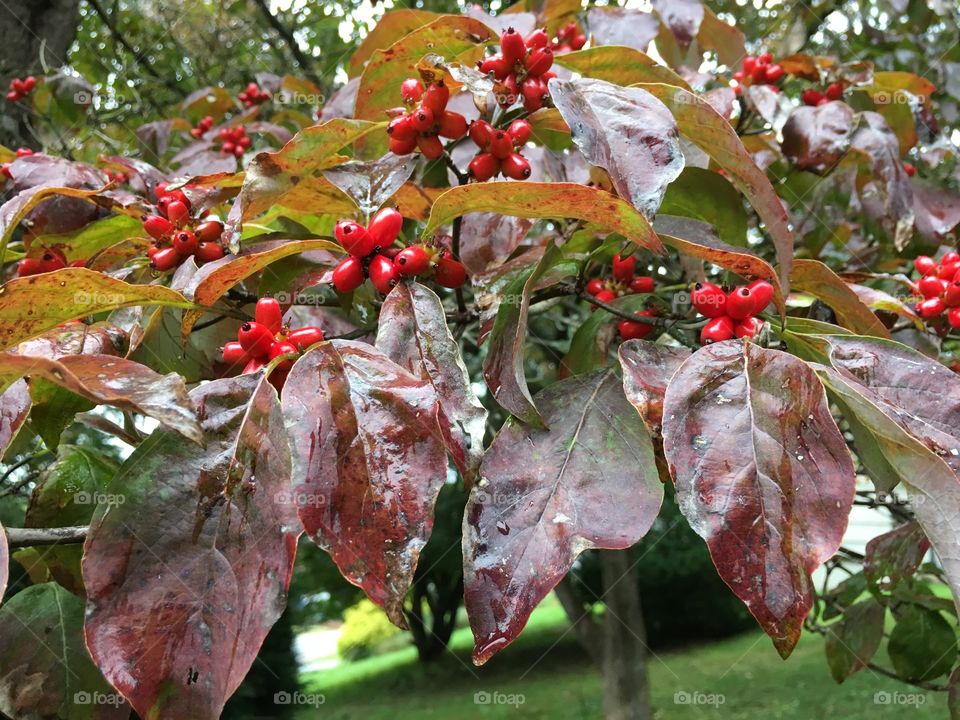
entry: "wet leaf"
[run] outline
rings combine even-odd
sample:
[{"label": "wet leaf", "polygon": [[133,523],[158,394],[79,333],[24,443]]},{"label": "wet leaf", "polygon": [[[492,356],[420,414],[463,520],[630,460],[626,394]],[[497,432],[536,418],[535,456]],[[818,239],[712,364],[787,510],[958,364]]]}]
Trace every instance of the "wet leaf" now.
[{"label": "wet leaf", "polygon": [[734,187],[719,174],[700,168],[687,166],[678,178],[669,185],[659,209],[661,215],[674,215],[695,218],[711,225],[717,236],[729,245],[743,247],[747,246],[747,218],[742,199]]},{"label": "wet leaf", "polygon": [[24,376],[44,378],[98,404],[108,404],[123,410],[138,412],[153,418],[191,440],[200,443],[203,437],[199,427],[182,378],[176,374],[160,375],[144,365],[122,358],[99,354],[66,355],[54,360],[40,356],[29,356],[0,352],[0,384],[5,387]]},{"label": "wet leaf", "polygon": [[930,543],[917,521],[911,521],[894,529],[873,538],[866,544],[864,563],[864,574],[867,580],[869,589],[877,596],[893,591],[901,581],[912,576],[920,565],[930,548]]},{"label": "wet leaf", "polygon": [[928,182],[913,178],[910,182],[913,192],[915,220],[918,233],[925,238],[939,242],[960,223],[960,195],[954,192],[940,188]]},{"label": "wet leaf", "polygon": [[898,675],[908,681],[918,682],[936,679],[949,673],[957,656],[957,643],[955,631],[940,613],[913,604],[904,610],[890,634],[886,650]]},{"label": "wet leaf", "polygon": [[438,52],[448,61],[458,60],[470,65],[481,57],[483,45],[497,39],[497,35],[481,21],[466,16],[444,15],[398,39],[390,47],[373,51],[361,77],[355,109],[355,118],[379,121],[385,118],[384,111],[402,104],[398,86],[406,78],[412,75],[417,63],[425,55]]},{"label": "wet leaf", "polygon": [[858,334],[889,338],[889,332],[872,311],[861,301],[856,292],[852,289],[826,265],[817,260],[797,259],[791,274],[791,281],[796,289],[813,295],[829,306],[835,313],[839,324]]},{"label": "wet leaf", "polygon": [[[620,340],[617,323],[622,319],[599,308],[590,313],[579,325],[570,341],[569,349],[560,362],[558,372],[560,377],[585,374],[610,365],[610,351],[612,346]],[[613,299],[608,304],[623,312],[636,312],[644,309],[650,302],[649,297],[641,294],[630,294]],[[649,339],[654,340],[657,335],[651,335]]]},{"label": "wet leaf", "polygon": [[[55,272],[9,280],[0,289],[0,347],[9,348],[70,320],[123,307],[142,305],[163,305],[190,309],[194,305],[180,293],[164,286],[132,284],[83,268],[66,268]],[[50,297],[58,297],[58,303],[49,303]]]},{"label": "wet leaf", "polygon": [[647,54],[635,48],[615,45],[604,45],[556,55],[556,64],[574,71],[586,77],[595,78],[624,86],[636,83],[664,83],[689,89],[689,85],[671,69],[658,63]]},{"label": "wet leaf", "polygon": [[323,172],[324,177],[340,189],[353,200],[365,217],[369,217],[398,191],[411,176],[416,164],[416,155],[400,156],[389,153],[377,160],[369,162],[355,161],[343,164]]},{"label": "wet leaf", "polygon": [[798,169],[824,173],[832,169],[848,150],[853,130],[853,109],[843,102],[835,101],[816,107],[802,106],[794,109],[783,128],[782,151]]},{"label": "wet leaf", "polygon": [[388,48],[401,38],[439,18],[439,14],[424,10],[403,8],[386,12],[380,20],[366,36],[354,52],[348,63],[348,75],[352,78],[361,74],[365,64],[376,51]]},{"label": "wet leaf", "polygon": [[550,81],[550,91],[555,105],[570,128],[574,142],[591,164],[606,169],[618,194],[650,219],[654,216],[669,183],[679,176],[685,164],[680,147],[676,122],[667,107],[647,91],[635,88],[626,88],[600,80],[591,79],[563,80],[557,78]]},{"label": "wet leaf", "polygon": [[663,413],[663,401],[670,380],[686,359],[690,357],[691,352],[687,348],[665,346],[639,340],[631,340],[621,344],[618,353],[623,375],[623,384],[626,397],[640,415],[651,435],[660,436]]},{"label": "wet leaf", "polygon": [[923,321],[912,307],[899,299],[880,290],[867,286],[845,281],[847,285],[857,296],[864,305],[874,311],[881,311],[896,314],[912,322],[918,331],[925,331],[925,326]]},{"label": "wet leaf", "polygon": [[535,221],[492,212],[468,213],[463,216],[460,239],[460,259],[472,274],[480,273],[508,259],[519,246],[533,226]]},{"label": "wet leaf", "polygon": [[122,697],[111,688],[91,661],[84,644],[81,630],[84,617],[84,602],[55,583],[46,583],[29,587],[15,595],[0,608],[0,634],[5,640],[5,650],[0,656],[0,710],[11,717],[29,719],[62,718],[72,720],[122,720],[129,717],[130,709]]},{"label": "wet leaf", "polygon": [[731,126],[706,100],[681,88],[659,84],[645,84],[641,86],[662,100],[675,116],[681,133],[707,153],[728,175],[731,180],[752,204],[773,240],[780,269],[782,287],[785,295],[789,289],[788,279],[793,257],[793,238],[783,204],[766,175],[755,163]]},{"label": "wet leaf", "polygon": [[[0,459],[3,455],[29,415],[31,404],[31,400],[26,381],[18,380],[7,387],[0,396]],[[0,567],[5,567],[4,563],[0,562]]]},{"label": "wet leaf", "polygon": [[603,190],[574,183],[551,183],[525,182],[520,193],[518,186],[510,182],[487,182],[455,187],[440,195],[435,202],[422,237],[427,238],[455,218],[470,212],[493,212],[522,218],[576,218],[596,223],[608,231],[620,233],[638,245],[657,253],[662,253],[663,247],[646,218],[626,202]]},{"label": "wet leaf", "polygon": [[285,607],[300,527],[291,498],[289,449],[276,392],[259,374],[208,382],[191,392],[204,432],[206,447],[185,443],[172,432],[158,430],[136,449],[120,469],[108,490],[123,499],[115,505],[99,505],[84,547],[83,574],[88,596],[85,628],[87,647],[110,682],[128,698],[139,716],[214,720],[249,670],[266,635]]},{"label": "wet leaf", "polygon": [[812,369],[792,355],[740,341],[727,341],[700,348],[680,367],[667,388],[663,412],[664,448],[681,510],[694,530],[705,540],[720,576],[744,602],[784,658],[792,653],[813,600],[812,573],[836,552],[844,532],[854,496],[854,467],[844,440],[829,411],[823,387]]},{"label": "wet leaf", "polygon": [[463,548],[465,585],[464,598],[475,640],[474,663],[482,664],[517,637],[536,605],[563,579],[580,553],[590,548],[625,549],[644,537],[659,512],[663,490],[656,471],[653,447],[640,418],[624,397],[621,381],[612,369],[558,381],[537,395],[536,403],[550,429],[536,429],[508,419],[483,459],[480,481],[474,486],[465,511]]},{"label": "wet leaf", "polygon": [[840,683],[864,667],[870,662],[877,651],[883,638],[885,610],[875,599],[869,598],[851,606],[844,611],[842,620],[830,626],[825,646],[828,665],[833,679]]},{"label": "wet leaf", "polygon": [[422,549],[432,532],[434,503],[446,477],[446,456],[437,419],[439,406],[431,383],[411,374],[369,344],[338,340],[320,344],[299,359],[288,376],[282,395],[284,418],[294,451],[293,470],[295,498],[303,525],[312,540],[329,553],[346,579],[364,590],[369,598],[385,610],[393,623],[404,628],[403,604]]},{"label": "wet leaf", "polygon": [[447,449],[468,486],[473,483],[482,458],[487,413],[474,392],[460,350],[447,325],[444,308],[439,298],[433,291],[415,282],[401,282],[391,291],[381,307],[376,347],[393,361],[414,375],[433,384],[439,404],[439,422]]},{"label": "wet leaf", "polygon": [[658,18],[653,14],[637,10],[614,7],[600,7],[594,6],[587,11],[587,26],[592,37],[592,45],[603,46],[624,46],[645,52],[653,39],[657,36],[660,25]]},{"label": "wet leaf", "polygon": [[705,50],[712,50],[716,51],[719,61],[725,65],[732,67],[738,64],[746,54],[744,35],[738,28],[718,18],[716,14],[708,7],[704,6],[704,13],[697,38],[699,45]]},{"label": "wet leaf", "polygon": [[686,48],[697,36],[704,17],[704,7],[699,0],[653,0],[652,6],[665,26],[671,31],[682,48]]}]

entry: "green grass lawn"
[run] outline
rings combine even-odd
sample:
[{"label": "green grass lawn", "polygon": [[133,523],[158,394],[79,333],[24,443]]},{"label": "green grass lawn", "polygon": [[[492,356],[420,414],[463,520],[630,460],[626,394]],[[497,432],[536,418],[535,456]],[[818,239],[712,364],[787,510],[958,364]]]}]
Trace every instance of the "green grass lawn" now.
[{"label": "green grass lawn", "polygon": [[[318,711],[304,709],[299,718],[386,720],[440,719],[473,720],[500,718],[550,718],[554,720],[583,720],[601,717],[600,677],[578,648],[560,608],[554,604],[536,610],[521,638],[480,669],[470,663],[471,636],[468,629],[456,631],[450,653],[432,665],[417,664],[414,650],[410,648],[304,676],[305,692],[323,694],[325,701]],[[899,717],[903,720],[938,720],[947,717],[944,693],[925,693],[864,670],[840,686],[829,677],[820,636],[804,636],[790,661],[782,661],[764,635],[753,633],[714,644],[659,653],[649,661],[655,716],[668,720],[733,719],[784,720],[852,720]],[[518,704],[476,704],[475,693],[500,693],[501,701],[521,700]],[[877,692],[882,699],[895,697],[899,704],[875,703]],[[709,695],[722,700],[722,704],[706,704]],[[681,702],[697,693],[698,704]]]}]

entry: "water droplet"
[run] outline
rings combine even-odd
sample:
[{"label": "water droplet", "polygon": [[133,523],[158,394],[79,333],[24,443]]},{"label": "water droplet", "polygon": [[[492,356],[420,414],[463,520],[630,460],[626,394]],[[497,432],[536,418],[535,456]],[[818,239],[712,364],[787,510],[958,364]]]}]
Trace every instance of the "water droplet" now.
[{"label": "water droplet", "polygon": [[497,531],[504,535],[509,535],[510,529],[507,523],[499,519],[496,524]]}]

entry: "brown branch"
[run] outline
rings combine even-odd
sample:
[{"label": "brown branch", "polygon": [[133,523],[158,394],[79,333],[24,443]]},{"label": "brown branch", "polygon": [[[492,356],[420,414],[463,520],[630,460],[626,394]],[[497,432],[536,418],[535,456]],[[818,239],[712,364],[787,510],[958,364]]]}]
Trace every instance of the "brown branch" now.
[{"label": "brown branch", "polygon": [[82,543],[86,538],[88,531],[88,526],[73,526],[58,528],[5,528],[9,547],[14,549],[25,547],[45,546],[59,544],[71,544]]}]

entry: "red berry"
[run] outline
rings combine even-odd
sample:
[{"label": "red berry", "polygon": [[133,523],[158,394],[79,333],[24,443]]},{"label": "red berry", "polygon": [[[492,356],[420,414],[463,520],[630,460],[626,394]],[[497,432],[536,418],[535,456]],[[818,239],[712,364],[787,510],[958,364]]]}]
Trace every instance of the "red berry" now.
[{"label": "red berry", "polygon": [[207,220],[200,223],[194,230],[197,237],[200,242],[216,242],[220,240],[223,230],[223,224],[218,220]]},{"label": "red berry", "polygon": [[[643,339],[655,330],[655,325],[643,322],[636,322],[624,319],[619,322],[618,326],[619,334],[623,340],[639,339]],[[652,311],[646,310],[635,314],[639,316],[655,317],[656,313]]]},{"label": "red berry", "polygon": [[417,138],[416,143],[424,157],[430,160],[435,160],[443,155],[443,146],[437,135],[430,135],[424,136],[422,135]]},{"label": "red berry", "polygon": [[415,78],[410,78],[403,81],[401,85],[401,96],[405,102],[411,104],[420,101],[424,93],[424,86],[420,80]]},{"label": "red berry", "polygon": [[936,297],[925,300],[917,305],[916,309],[918,314],[925,319],[931,319],[937,317],[944,311],[945,307],[944,301],[940,297]]},{"label": "red berry", "polygon": [[143,220],[143,225],[146,232],[155,239],[162,240],[170,237],[174,230],[173,224],[166,219],[158,215],[147,215]]},{"label": "red berry", "polygon": [[201,263],[211,262],[223,258],[225,254],[223,246],[216,242],[200,242],[194,255],[196,260]]},{"label": "red berry", "polygon": [[505,132],[501,130],[496,130],[492,135],[489,148],[491,153],[500,160],[504,160],[514,152],[512,138]]},{"label": "red berry", "polygon": [[174,236],[173,245],[181,256],[185,257],[194,254],[198,248],[199,244],[197,237],[193,232],[187,231],[181,231]]},{"label": "red berry", "polygon": [[573,50],[577,50],[581,49],[586,43],[587,39],[585,35],[580,32],[572,37],[570,44]]},{"label": "red berry", "polygon": [[761,327],[762,323],[754,317],[749,317],[736,323],[734,329],[734,335],[738,338],[750,338],[754,337]]},{"label": "red berry", "polygon": [[18,262],[18,276],[23,277],[39,274],[45,272],[43,261],[39,258],[24,258]]},{"label": "red berry", "polygon": [[269,329],[272,333],[276,334],[281,330],[282,324],[282,310],[278,301],[273,298],[262,298],[257,301],[255,312],[255,320]]},{"label": "red berry", "polygon": [[817,90],[813,88],[808,88],[802,92],[801,99],[805,105],[812,106],[817,106],[823,97],[823,95]]},{"label": "red berry", "polygon": [[776,83],[784,76],[784,70],[781,65],[775,64],[766,67],[765,76],[766,83]]},{"label": "red berry", "polygon": [[541,28],[537,28],[525,39],[525,46],[529,49],[545,48],[549,43],[549,37],[545,30]]},{"label": "red berry", "polygon": [[384,207],[373,216],[367,226],[367,232],[375,245],[384,248],[392,244],[397,238],[402,228],[403,220],[402,214],[395,207]]},{"label": "red berry", "polygon": [[394,261],[399,273],[404,276],[412,276],[419,275],[427,271],[430,265],[430,260],[429,256],[423,247],[416,245],[405,248],[397,255]]},{"label": "red berry", "polygon": [[525,61],[525,65],[528,75],[539,76],[548,71],[553,63],[553,54],[551,48],[540,48],[532,51]]},{"label": "red berry", "polygon": [[435,282],[443,287],[454,289],[461,287],[466,282],[467,274],[464,265],[459,261],[451,257],[441,257],[437,262],[434,278]]},{"label": "red berry", "polygon": [[412,112],[410,116],[412,127],[419,132],[428,132],[433,128],[434,122],[434,114],[429,108],[421,107]]},{"label": "red berry", "polygon": [[441,115],[445,109],[449,99],[449,90],[442,80],[431,84],[426,90],[421,101],[421,107],[429,108],[435,116]]},{"label": "red berry", "polygon": [[944,303],[947,307],[951,308],[960,306],[960,281],[955,280],[949,284],[944,291],[943,297]]},{"label": "red berry", "polygon": [[369,264],[368,273],[372,283],[377,290],[384,294],[389,293],[399,279],[399,270],[391,259],[382,255],[374,256]]},{"label": "red berry", "polygon": [[242,347],[253,357],[263,357],[267,355],[274,341],[274,333],[265,325],[255,321],[251,321],[242,324],[238,332],[238,340]]},{"label": "red berry", "polygon": [[916,170],[915,166],[911,163],[905,162],[903,164],[903,168],[906,174],[910,177],[915,176]]},{"label": "red berry", "polygon": [[395,154],[401,156],[410,154],[417,148],[417,140],[415,136],[409,139],[401,140],[391,137],[389,141],[390,150]]},{"label": "red berry", "polygon": [[632,256],[628,256],[623,259],[619,253],[614,256],[612,263],[612,273],[615,279],[623,283],[629,283],[633,277],[636,266],[636,258]]},{"label": "red berry", "polygon": [[438,134],[443,137],[456,140],[464,136],[467,132],[467,122],[463,115],[455,112],[448,111],[444,111],[439,120],[438,125]]},{"label": "red berry", "polygon": [[719,342],[731,339],[735,336],[735,323],[729,316],[723,315],[712,319],[702,328],[700,338],[701,344],[706,345],[715,342]]},{"label": "red berry", "polygon": [[615,293],[609,290],[604,289],[599,292],[594,296],[596,300],[602,303],[609,303],[616,299]]},{"label": "red berry", "polygon": [[774,294],[774,288],[772,284],[765,280],[756,280],[748,285],[754,301],[754,306],[751,315],[755,315],[760,313],[769,305],[773,298]]},{"label": "red berry", "polygon": [[492,73],[497,80],[502,80],[507,76],[510,71],[510,67],[506,62],[502,56],[498,54],[485,59],[479,63],[479,71],[485,75],[488,75]]},{"label": "red berry", "polygon": [[653,293],[655,286],[654,279],[649,276],[636,276],[630,282],[630,291],[637,294],[644,293]]},{"label": "red berry", "polygon": [[938,263],[932,258],[928,256],[918,256],[914,261],[914,266],[918,273],[922,275],[926,275],[934,273],[938,270]]},{"label": "red berry", "polygon": [[471,122],[469,129],[470,138],[480,149],[486,149],[489,145],[494,132],[493,127],[487,122],[481,119],[478,119]]},{"label": "red berry", "polygon": [[369,233],[367,229],[352,220],[341,220],[335,225],[334,234],[336,239],[350,255],[360,258],[365,257],[370,254],[378,243]]},{"label": "red berry", "polygon": [[222,358],[223,362],[232,365],[246,364],[250,360],[250,356],[240,343],[235,341],[225,343],[222,349]]},{"label": "red berry", "polygon": [[960,263],[944,263],[942,261],[938,271],[938,277],[943,280],[952,280],[955,276],[960,268]]},{"label": "red berry", "polygon": [[960,254],[955,251],[949,251],[944,254],[940,261],[941,266],[960,263]]},{"label": "red berry", "polygon": [[188,219],[189,213],[189,209],[186,204],[179,200],[173,200],[166,205],[166,215],[169,220],[176,225],[181,225],[184,221]]},{"label": "red berry", "polygon": [[361,261],[357,258],[353,257],[348,257],[339,264],[334,270],[332,276],[333,283],[337,291],[343,293],[348,293],[358,288],[363,283],[365,278]]},{"label": "red berry", "polygon": [[935,275],[929,275],[920,279],[917,284],[917,289],[924,298],[927,299],[938,297],[943,293],[943,287],[940,279]]},{"label": "red berry", "polygon": [[843,85],[839,82],[833,82],[827,88],[825,94],[828,99],[832,101],[837,101],[842,99],[843,95]]},{"label": "red berry", "polygon": [[720,287],[708,282],[704,282],[696,285],[691,293],[691,304],[696,311],[708,318],[716,318],[726,314],[726,308],[727,296]]},{"label": "red berry", "polygon": [[726,314],[735,320],[742,320],[752,315],[755,304],[755,300],[749,287],[741,286],[736,288],[727,296],[726,309]]},{"label": "red berry", "polygon": [[500,44],[502,55],[507,64],[511,66],[522,60],[526,52],[526,46],[522,37],[514,28],[508,27],[506,31],[500,36]]},{"label": "red berry", "polygon": [[823,97],[817,102],[817,106],[822,106],[827,104],[831,102],[832,101],[828,99],[830,98]]},{"label": "red berry", "polygon": [[524,100],[524,107],[528,112],[532,112],[542,107],[543,98],[547,93],[547,89],[545,84],[542,79],[534,76],[528,76],[521,88]]},{"label": "red berry", "polygon": [[758,64],[767,65],[771,64],[773,60],[772,53],[766,52],[759,55],[757,59]]},{"label": "red berry", "polygon": [[477,155],[470,162],[468,168],[469,175],[475,180],[479,182],[484,182],[497,175],[500,169],[500,161],[491,153],[485,152]]},{"label": "red berry", "polygon": [[948,311],[947,318],[949,324],[952,329],[960,329],[960,307],[953,307]]},{"label": "red berry", "polygon": [[514,144],[519,147],[525,145],[529,140],[532,134],[532,126],[527,120],[521,119],[517,119],[512,122],[508,128],[507,133],[512,139]]},{"label": "red berry", "polygon": [[531,168],[527,159],[517,153],[512,153],[501,161],[501,170],[505,176],[517,180],[524,180],[530,177],[531,173]]},{"label": "red berry", "polygon": [[324,334],[321,328],[314,326],[308,326],[292,331],[287,334],[287,340],[295,346],[298,350],[303,351],[324,339]]},{"label": "red berry", "polygon": [[182,260],[182,258],[173,247],[165,247],[157,251],[150,259],[150,264],[153,269],[160,272],[164,272],[179,265]]},{"label": "red berry", "polygon": [[744,73],[748,74],[752,73],[757,63],[757,59],[753,56],[746,56],[743,60],[742,64],[742,68]]},{"label": "red berry", "polygon": [[251,358],[244,367],[242,374],[249,374],[254,373],[262,369],[266,364],[265,358]]},{"label": "red berry", "polygon": [[405,114],[394,117],[388,124],[387,132],[391,139],[401,141],[415,140],[417,132],[413,122],[412,115]]},{"label": "red berry", "polygon": [[25,92],[30,92],[36,85],[36,77],[31,75],[26,77],[23,81],[23,88]]},{"label": "red berry", "polygon": [[293,354],[297,354],[298,350],[294,344],[288,341],[274,341],[270,347],[267,356],[269,360],[273,360],[283,355]]},{"label": "red berry", "polygon": [[604,281],[600,279],[595,278],[588,281],[585,287],[586,291],[591,295],[595,296],[599,293],[604,290]]}]

